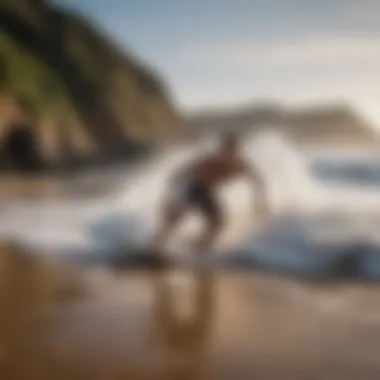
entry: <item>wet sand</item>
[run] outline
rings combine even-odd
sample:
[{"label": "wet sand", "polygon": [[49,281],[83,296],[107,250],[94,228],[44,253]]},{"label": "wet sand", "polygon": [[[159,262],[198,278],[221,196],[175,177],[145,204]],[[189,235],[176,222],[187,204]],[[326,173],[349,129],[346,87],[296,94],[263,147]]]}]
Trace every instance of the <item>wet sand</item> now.
[{"label": "wet sand", "polygon": [[311,283],[265,275],[229,271],[193,272],[184,270],[111,272],[100,270],[86,276],[86,296],[48,307],[35,316],[28,333],[21,338],[7,361],[3,362],[1,380],[86,379],[90,380],[153,379],[298,379],[380,379],[380,289],[377,285],[347,283],[333,284]]},{"label": "wet sand", "polygon": [[81,175],[80,173],[71,178],[47,176],[24,178],[10,176],[2,178],[0,186],[0,201],[21,200],[29,199],[27,200],[68,199],[73,198],[79,200],[100,197],[118,190],[123,184],[123,177],[119,178],[118,181],[114,180],[108,182],[85,173]]}]

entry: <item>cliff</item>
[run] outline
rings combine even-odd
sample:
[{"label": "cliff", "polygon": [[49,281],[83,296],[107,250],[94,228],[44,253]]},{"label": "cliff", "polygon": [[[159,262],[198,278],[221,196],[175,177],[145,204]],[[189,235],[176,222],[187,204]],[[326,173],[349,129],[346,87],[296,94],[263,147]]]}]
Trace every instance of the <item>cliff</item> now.
[{"label": "cliff", "polygon": [[176,111],[167,88],[154,70],[140,62],[130,54],[124,54],[99,28],[83,17],[53,6],[44,0],[0,0],[0,109],[1,138],[5,138],[8,132],[5,127],[16,113],[20,113],[20,99],[33,123],[33,129],[38,138],[41,152],[47,158],[58,162],[69,158],[87,156],[111,156],[128,154],[137,147],[177,137],[185,131],[183,120]]},{"label": "cliff", "polygon": [[345,104],[321,105],[311,107],[290,109],[278,104],[258,104],[227,110],[218,109],[195,112],[188,116],[189,125],[200,135],[228,130],[234,130],[242,132],[249,131],[258,131],[269,127],[273,127],[286,133],[298,143],[309,145],[328,144],[336,145],[341,144],[368,145],[379,144],[378,138],[374,132],[374,128],[366,121],[351,107]]}]

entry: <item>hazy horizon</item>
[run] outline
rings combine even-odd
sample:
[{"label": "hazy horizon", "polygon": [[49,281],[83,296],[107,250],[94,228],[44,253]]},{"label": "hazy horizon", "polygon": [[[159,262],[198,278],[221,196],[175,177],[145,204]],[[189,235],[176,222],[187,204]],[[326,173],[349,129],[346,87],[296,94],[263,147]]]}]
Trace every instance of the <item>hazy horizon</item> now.
[{"label": "hazy horizon", "polygon": [[380,3],[364,0],[361,4],[353,0],[323,0],[318,3],[293,0],[220,0],[210,0],[187,2],[179,0],[162,0],[159,5],[152,0],[129,1],[111,0],[104,2],[97,0],[61,0],[55,2],[80,11],[101,26],[119,45],[152,65],[166,80],[179,106],[186,111],[204,107],[223,106],[266,100],[292,105],[328,102],[347,102],[364,115],[368,121],[380,127],[380,112],[376,101],[380,96],[380,27],[377,20],[380,15]]}]

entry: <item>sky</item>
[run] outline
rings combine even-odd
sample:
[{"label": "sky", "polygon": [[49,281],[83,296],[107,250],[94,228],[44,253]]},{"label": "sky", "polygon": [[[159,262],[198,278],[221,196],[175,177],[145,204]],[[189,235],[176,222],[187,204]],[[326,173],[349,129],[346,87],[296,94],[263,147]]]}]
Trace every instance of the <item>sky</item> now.
[{"label": "sky", "polygon": [[314,103],[349,102],[365,115],[369,121],[380,126],[380,0],[58,0],[61,4],[82,12],[102,27],[118,44],[155,68],[167,82],[178,106],[185,110],[216,106],[233,106],[237,104],[266,101],[277,101],[291,106],[306,105]]}]

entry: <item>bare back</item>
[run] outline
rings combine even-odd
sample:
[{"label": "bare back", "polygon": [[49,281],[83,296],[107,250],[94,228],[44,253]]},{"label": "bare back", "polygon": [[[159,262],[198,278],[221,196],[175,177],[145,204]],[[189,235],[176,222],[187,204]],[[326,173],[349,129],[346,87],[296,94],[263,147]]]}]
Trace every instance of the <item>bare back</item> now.
[{"label": "bare back", "polygon": [[186,173],[196,180],[210,188],[214,188],[221,184],[234,178],[244,173],[245,169],[244,162],[241,157],[221,154],[214,154],[202,158],[194,162],[187,168]]}]

